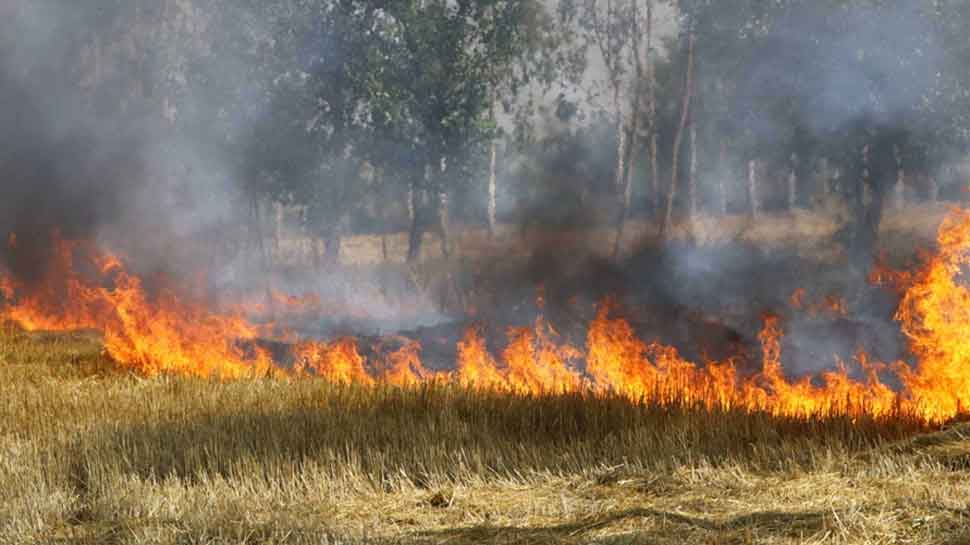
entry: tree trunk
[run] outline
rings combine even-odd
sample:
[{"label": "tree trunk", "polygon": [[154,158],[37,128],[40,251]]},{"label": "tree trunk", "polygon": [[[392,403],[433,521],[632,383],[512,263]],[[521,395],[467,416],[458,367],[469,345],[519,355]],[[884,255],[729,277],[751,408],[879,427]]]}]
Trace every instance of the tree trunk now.
[{"label": "tree trunk", "polygon": [[421,248],[423,237],[422,212],[417,202],[418,195],[415,186],[415,182],[412,180],[409,186],[408,193],[408,202],[409,224],[410,222],[407,263],[416,263],[420,257]]},{"label": "tree trunk", "polygon": [[871,168],[871,156],[872,148],[867,143],[862,150],[862,162],[861,185],[860,190],[857,194],[856,213],[856,227],[851,249],[850,256],[860,277],[864,279],[868,277],[869,270],[875,258],[876,247],[883,208],[883,184],[874,178]]},{"label": "tree trunk", "polygon": [[761,206],[759,191],[759,178],[760,163],[756,158],[748,161],[748,187],[749,199],[752,217],[757,220],[760,216]]},{"label": "tree trunk", "polygon": [[[497,140],[493,137],[490,143],[490,159],[488,189],[488,202],[487,209],[489,237],[491,238],[495,236],[497,227],[496,216],[497,157]],[[493,99],[490,106],[489,115],[490,121],[495,122],[495,100]]]},{"label": "tree trunk", "polygon": [[719,145],[718,166],[717,172],[719,200],[719,210],[722,215],[727,215],[727,190],[725,180],[727,173],[726,158],[727,160],[727,146],[726,141],[722,138]]},{"label": "tree trunk", "polygon": [[[631,109],[632,119],[629,140],[623,161],[626,165],[626,171],[623,175],[623,179],[619,214],[617,219],[616,232],[612,254],[614,259],[620,255],[624,230],[632,199],[632,187],[635,162],[632,153],[638,149],[640,128],[640,120],[642,113],[642,99],[644,68],[643,54],[640,41],[638,3],[634,0],[632,16],[633,23],[632,36],[635,67],[635,90]],[[649,56],[651,25],[649,20],[652,16],[651,1],[647,0],[647,56]]]},{"label": "tree trunk", "polygon": [[894,187],[894,207],[897,209],[903,209],[905,206],[905,171],[903,165],[903,160],[900,147],[897,144],[894,148],[894,157],[897,169],[896,172],[896,179]]},{"label": "tree trunk", "polygon": [[661,188],[659,170],[658,143],[658,138],[655,130],[651,130],[650,141],[649,145],[650,149],[651,195],[651,208],[655,212],[660,211],[661,195]]},{"label": "tree trunk", "polygon": [[697,181],[697,163],[698,159],[697,146],[697,133],[696,126],[692,118],[690,124],[690,144],[689,167],[688,183],[689,205],[689,213],[688,222],[692,222],[696,216],[698,208]]},{"label": "tree trunk", "polygon": [[281,251],[281,245],[283,234],[284,206],[279,202],[274,202],[273,204],[275,213],[273,249],[278,256]]},{"label": "tree trunk", "polygon": [[325,246],[326,245],[327,235],[322,236],[323,241],[319,241],[315,238],[310,238],[310,247],[311,263],[312,269],[316,272],[321,271],[323,267],[324,257],[321,251],[321,244]]},{"label": "tree trunk", "polygon": [[797,153],[792,153],[790,157],[790,170],[788,178],[788,207],[789,211],[794,211],[797,206],[797,202],[798,196],[797,192],[798,180],[798,173],[799,159]]},{"label": "tree trunk", "polygon": [[406,202],[409,222],[413,223],[415,219],[416,215],[415,194],[415,189],[413,181],[408,185],[407,197]]},{"label": "tree trunk", "polygon": [[[342,229],[340,224],[344,221],[341,219],[338,224],[329,229],[325,236],[323,242],[324,246],[323,263],[327,268],[335,266],[339,263],[342,237],[341,233]],[[315,241],[315,246],[317,245]]]},{"label": "tree trunk", "polygon": [[258,266],[261,267],[265,290],[268,295],[271,289],[270,280],[271,263],[267,254],[263,240],[259,201],[256,197],[252,197],[250,201],[250,209],[249,234],[250,244],[254,244],[258,253]]},{"label": "tree trunk", "polygon": [[622,108],[619,102],[619,85],[615,83],[613,100],[616,113],[615,126],[617,143],[616,152],[616,160],[614,176],[614,194],[621,194],[624,177],[624,171],[626,148],[626,132]]},{"label": "tree trunk", "polygon": [[652,54],[653,0],[646,0],[647,6],[646,36],[647,46],[646,65],[647,69],[648,101],[649,143],[650,174],[651,182],[650,199],[651,209],[655,212],[659,211],[660,205],[660,191],[658,144],[656,121],[657,104],[656,91],[656,66]]},{"label": "tree trunk", "polygon": [[379,188],[378,199],[375,203],[376,213],[380,221],[382,262],[386,264],[389,260],[388,235],[391,229],[391,221],[388,203],[394,202],[389,189],[385,182],[383,169],[377,169],[374,175],[375,185]]},{"label": "tree trunk", "polygon": [[675,136],[672,155],[671,180],[667,196],[666,208],[662,218],[659,233],[660,239],[665,236],[668,225],[672,222],[673,208],[677,194],[678,178],[678,168],[680,156],[680,151],[684,130],[688,121],[693,90],[694,51],[696,39],[695,33],[691,30],[688,37],[688,55],[686,71],[686,78],[680,122]]},{"label": "tree trunk", "polygon": [[497,176],[496,170],[497,166],[497,143],[493,140],[490,146],[490,167],[488,191],[488,219],[489,237],[495,237],[497,229],[496,210]]},{"label": "tree trunk", "polygon": [[[619,256],[621,248],[625,225],[631,204],[632,196],[632,181],[634,170],[634,164],[632,161],[632,153],[637,145],[639,125],[637,112],[633,119],[630,137],[630,142],[627,148],[625,161],[627,163],[622,190],[622,196],[619,205],[620,208],[617,220],[616,231],[612,253],[614,259]],[[639,91],[635,94],[639,97]]]},{"label": "tree trunk", "polygon": [[929,191],[928,198],[929,202],[934,204],[938,202],[939,196],[939,185],[935,176],[930,176],[928,179],[929,187]]},{"label": "tree trunk", "polygon": [[381,235],[382,257],[382,262],[386,264],[389,260],[389,254],[388,239],[387,241],[388,234],[386,230],[384,230]]},{"label": "tree trunk", "polygon": [[450,222],[449,197],[446,190],[442,189],[438,193],[438,203],[439,223],[441,250],[442,254],[445,259],[449,259],[451,255]]},{"label": "tree trunk", "polygon": [[828,195],[831,191],[831,177],[829,161],[827,158],[821,158],[819,166],[819,177],[818,181],[820,186],[818,190],[820,194],[819,198],[819,202],[822,202]]}]

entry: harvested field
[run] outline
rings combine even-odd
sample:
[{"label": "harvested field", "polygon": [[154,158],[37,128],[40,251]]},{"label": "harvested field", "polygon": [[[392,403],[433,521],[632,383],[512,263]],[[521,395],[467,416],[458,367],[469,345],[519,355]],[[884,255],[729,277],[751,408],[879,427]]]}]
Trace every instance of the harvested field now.
[{"label": "harvested field", "polygon": [[970,541],[970,428],[956,424],[943,430],[923,429],[913,423],[837,419],[798,421],[735,413],[714,413],[683,407],[661,409],[639,406],[625,400],[579,396],[513,397],[428,384],[418,389],[338,387],[319,380],[249,380],[221,383],[170,376],[146,380],[119,371],[104,355],[95,335],[28,333],[6,327],[0,339],[0,543],[166,543],[246,544],[375,543],[912,543],[955,544]]}]

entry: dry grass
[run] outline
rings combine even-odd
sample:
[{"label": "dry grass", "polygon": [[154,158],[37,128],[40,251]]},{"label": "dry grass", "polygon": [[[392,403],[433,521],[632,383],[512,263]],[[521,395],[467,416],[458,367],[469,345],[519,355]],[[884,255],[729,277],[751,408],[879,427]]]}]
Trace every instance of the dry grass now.
[{"label": "dry grass", "polygon": [[[749,214],[701,215],[689,224],[679,220],[669,227],[670,237],[676,240],[690,237],[699,245],[714,245],[734,241],[756,245],[763,248],[793,248],[802,254],[826,261],[839,259],[837,248],[832,248],[832,238],[846,222],[843,211],[799,209],[793,212],[782,211],[762,214],[756,222]],[[496,255],[508,258],[527,257],[537,248],[565,248],[592,257],[610,257],[616,231],[611,225],[548,229],[535,227],[524,230],[513,224],[500,224],[494,238],[482,226],[454,225],[455,249],[460,258],[494,260]],[[909,249],[915,246],[899,242],[900,237],[923,244],[933,240],[937,228],[953,203],[911,203],[904,211],[886,207],[881,225],[882,234],[894,240],[893,247]],[[404,231],[383,235],[349,235],[342,238],[340,257],[343,266],[364,267],[387,263],[404,264],[407,255],[408,235]],[[322,248],[323,242],[297,233],[287,233],[272,252],[275,263],[306,267],[312,264],[313,244]],[[656,221],[649,218],[633,218],[625,224],[622,253],[629,254],[655,242],[657,229]],[[440,239],[435,233],[426,232],[423,239],[421,258],[426,261],[441,259]],[[384,260],[384,247],[388,253]]]},{"label": "dry grass", "polygon": [[665,543],[969,543],[970,535],[970,428],[955,426],[939,433],[914,435],[912,425],[837,420],[809,423],[738,414],[707,414],[685,408],[666,410],[636,406],[616,399],[585,399],[575,396],[522,399],[462,391],[442,385],[409,391],[330,386],[318,381],[255,381],[219,383],[173,378],[146,380],[116,373],[93,335],[29,335],[8,329],[0,333],[0,543],[318,544],[323,543],[576,544]]}]

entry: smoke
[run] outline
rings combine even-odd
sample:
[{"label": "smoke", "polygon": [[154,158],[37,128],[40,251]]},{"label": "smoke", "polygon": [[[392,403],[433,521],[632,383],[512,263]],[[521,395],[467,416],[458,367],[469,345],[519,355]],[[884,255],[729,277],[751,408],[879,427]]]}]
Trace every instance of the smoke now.
[{"label": "smoke", "polygon": [[[887,5],[859,5],[848,7],[835,7],[806,2],[787,6],[777,20],[772,21],[767,35],[758,38],[737,93],[736,124],[755,133],[759,142],[774,142],[779,137],[790,137],[792,120],[802,124],[818,138],[831,137],[862,120],[873,126],[891,126],[912,125],[938,82],[945,61],[939,33],[932,23],[926,6],[917,2],[892,2]],[[775,117],[786,101],[794,110],[795,119]]]},{"label": "smoke", "polygon": [[[49,258],[51,230],[57,228],[65,238],[94,240],[127,256],[139,274],[164,272],[181,281],[204,269],[216,290],[261,289],[269,282],[283,291],[310,291],[347,300],[373,317],[363,321],[390,329],[434,323],[444,318],[435,312],[402,313],[381,294],[357,289],[363,283],[394,284],[356,272],[337,277],[313,273],[266,276],[246,229],[253,213],[246,186],[258,175],[238,152],[256,138],[252,131],[273,114],[257,64],[259,51],[227,52],[232,40],[220,40],[218,27],[189,2],[80,3],[62,0],[4,2],[0,18],[0,234],[17,233],[16,249],[4,248],[0,261],[23,282],[39,278]],[[937,80],[943,57],[933,29],[914,2],[902,2],[894,9],[857,8],[834,11],[809,2],[786,13],[752,52],[727,113],[733,125],[753,134],[757,143],[776,143],[790,137],[794,121],[822,140],[863,119],[875,127],[909,124]],[[606,295],[621,295],[654,315],[642,325],[648,336],[666,337],[693,358],[706,339],[698,337],[706,315],[725,322],[723,337],[756,338],[759,312],[785,307],[790,291],[807,284],[837,291],[851,289],[846,279],[813,277],[808,263],[788,254],[768,255],[734,245],[715,249],[668,248],[642,254],[621,266],[574,255],[559,239],[536,237],[523,243],[533,259],[520,270],[491,279],[503,299],[488,301],[500,320],[507,313],[520,323],[528,321],[510,300],[533,300],[537,284],[547,286],[547,313],[567,317],[573,307],[565,302],[577,294],[591,303]],[[547,108],[538,131],[548,145],[528,161],[537,171],[523,173],[518,187],[510,175],[500,178],[507,211],[514,208],[527,226],[557,231],[582,230],[609,223],[616,201],[610,181],[617,139],[602,89],[607,78],[602,61],[593,59],[583,85],[601,92],[568,90],[559,99],[576,106],[588,127],[580,127],[557,107]],[[814,347],[794,367],[802,371],[831,363],[828,352],[851,353],[860,338],[873,346],[895,346],[885,309],[863,301],[865,330],[853,336],[826,329],[813,320],[793,323],[792,345]],[[326,46],[317,42],[301,45],[293,73],[324,61],[304,58]],[[248,18],[243,24],[258,44],[272,41],[263,22]],[[661,106],[661,120],[676,117],[677,98],[671,91]],[[776,106],[785,100],[795,105],[794,116],[778,117]],[[202,79],[207,92],[187,92],[190,83]],[[602,239],[590,240],[580,250],[602,250]],[[656,42],[671,31],[658,23]],[[661,65],[678,61],[673,55],[661,57]],[[189,9],[179,16],[159,11]],[[293,141],[271,143],[288,150]],[[660,142],[665,159],[668,135]],[[700,79],[712,70],[699,66]],[[393,153],[408,157],[409,147]],[[219,63],[205,62],[217,52]],[[427,309],[427,299],[413,306]]]},{"label": "smoke", "polygon": [[[29,38],[36,35],[33,27],[4,30],[5,41],[0,56],[0,154],[0,175],[4,196],[0,203],[0,228],[4,234],[17,233],[21,258],[9,264],[17,274],[25,276],[35,272],[43,258],[42,251],[53,227],[57,226],[65,237],[91,237],[113,210],[122,209],[128,186],[120,182],[122,178],[140,175],[138,138],[125,127],[83,116],[74,95],[64,89],[58,48],[42,43],[57,43],[43,25],[38,34],[52,39],[38,44]],[[50,24],[44,17],[41,22]]]},{"label": "smoke", "polygon": [[[96,241],[129,257],[140,271],[190,270],[205,261],[197,243],[218,226],[239,221],[238,192],[222,159],[190,131],[175,131],[170,119],[173,112],[173,73],[164,47],[150,47],[167,31],[151,17],[159,15],[154,5],[104,3],[94,6],[55,0],[7,3],[0,41],[0,175],[4,198],[0,202],[0,233],[16,235],[16,248],[6,248],[3,262],[22,282],[37,279],[51,249],[50,238],[55,230],[64,238]],[[199,53],[192,42],[185,42],[186,58]]]}]

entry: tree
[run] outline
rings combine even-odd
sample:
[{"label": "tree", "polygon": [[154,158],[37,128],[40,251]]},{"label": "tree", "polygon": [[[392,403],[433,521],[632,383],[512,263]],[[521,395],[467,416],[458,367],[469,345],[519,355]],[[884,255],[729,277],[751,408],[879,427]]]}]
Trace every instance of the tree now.
[{"label": "tree", "polygon": [[667,197],[665,210],[660,223],[659,235],[662,239],[665,235],[668,225],[672,222],[673,208],[677,195],[679,180],[678,176],[680,161],[680,152],[683,133],[690,117],[690,110],[694,89],[694,71],[696,35],[691,23],[688,19],[686,33],[687,50],[686,56],[685,81],[681,108],[680,119],[674,138],[673,150],[671,160],[671,174]]},{"label": "tree", "polygon": [[[630,160],[635,150],[639,152],[640,122],[645,117],[649,140],[650,174],[655,186],[658,177],[656,125],[656,84],[652,46],[653,42],[653,18],[654,4],[653,0],[645,0],[645,9],[640,9],[639,0],[631,0],[630,28],[631,40],[631,56],[634,69],[634,91],[632,99],[631,125],[629,129],[629,143],[623,151],[624,155],[623,160],[618,163],[618,169],[622,170],[621,166],[626,165],[620,190],[620,205],[616,225],[616,233],[612,255],[615,259],[619,256],[625,223],[632,201],[632,187],[635,162]],[[646,116],[644,116],[643,94],[646,89],[647,97]]]},{"label": "tree", "polygon": [[[464,0],[454,3],[443,0],[398,0],[382,4],[382,29],[372,44],[371,69],[381,76],[369,82],[369,93],[373,103],[371,114],[399,140],[403,140],[413,149],[418,160],[410,180],[414,192],[427,191],[436,202],[438,227],[444,257],[451,253],[449,200],[457,184],[467,177],[463,171],[470,168],[480,155],[481,146],[490,139],[489,124],[485,118],[493,103],[497,81],[494,67],[508,66],[525,52],[534,15],[543,9],[533,1]],[[425,213],[417,205],[410,230],[408,259],[412,261],[419,257]]]}]

